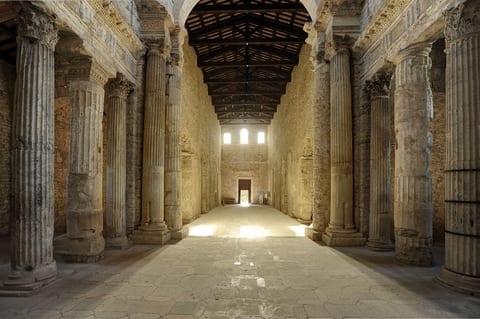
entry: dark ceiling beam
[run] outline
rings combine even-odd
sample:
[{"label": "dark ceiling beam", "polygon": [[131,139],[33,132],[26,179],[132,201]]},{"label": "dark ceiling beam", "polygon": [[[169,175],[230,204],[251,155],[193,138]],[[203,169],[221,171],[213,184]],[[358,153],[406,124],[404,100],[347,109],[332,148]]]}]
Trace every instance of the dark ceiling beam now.
[{"label": "dark ceiling beam", "polygon": [[231,28],[232,24],[234,24],[238,22],[243,22],[245,19],[245,15],[239,15],[241,16],[236,16],[221,22],[213,24],[208,26],[202,27],[197,30],[193,30],[189,32],[189,38],[190,40],[203,35],[203,36],[207,35],[211,32],[218,32],[224,28]]},{"label": "dark ceiling beam", "polygon": [[251,45],[276,44],[303,44],[305,39],[285,38],[257,38],[255,39],[190,39],[189,43],[193,46],[200,45],[231,45],[240,46]]},{"label": "dark ceiling beam", "polygon": [[293,4],[262,4],[250,5],[246,4],[240,5],[198,5],[192,10],[191,14],[228,13],[252,13],[275,12],[295,12],[306,11],[305,7],[301,3]]},{"label": "dark ceiling beam", "polygon": [[242,102],[224,103],[225,102],[217,103],[211,103],[215,105],[215,107],[230,106],[252,106],[261,105],[269,107],[276,107],[280,102],[278,99],[278,103],[272,102],[248,102]]},{"label": "dark ceiling beam", "polygon": [[247,61],[235,62],[198,62],[198,67],[201,68],[213,67],[217,68],[221,68],[254,67],[266,67],[289,66],[294,66],[298,65],[298,60],[296,61],[267,61],[261,62],[253,61],[245,62]]},{"label": "dark ceiling beam", "polygon": [[219,110],[215,109],[215,113],[219,114],[230,113],[272,113],[276,112],[276,109],[272,110],[260,109],[252,109],[242,110],[238,109],[231,110],[231,109],[226,111],[224,110]]},{"label": "dark ceiling beam", "polygon": [[250,120],[242,119],[244,120],[232,119],[219,119],[220,125],[267,125],[271,123],[271,120]]},{"label": "dark ceiling beam", "polygon": [[220,92],[209,92],[209,95],[213,97],[214,96],[248,96],[261,95],[276,96],[280,96],[284,94],[286,90],[271,92],[273,91],[266,91],[246,92],[242,92],[243,90],[241,91]]},{"label": "dark ceiling beam", "polygon": [[223,79],[209,79],[205,80],[206,85],[207,84],[238,84],[259,83],[285,83],[290,81],[290,78],[281,78],[277,79],[271,78],[267,79],[257,78],[246,79],[244,76],[243,78]]},{"label": "dark ceiling beam", "polygon": [[232,117],[216,115],[219,120],[230,120],[228,119],[237,120],[272,120],[274,116],[273,117],[273,114],[269,115],[263,115],[247,116],[245,117],[237,115],[233,119]]},{"label": "dark ceiling beam", "polygon": [[251,22],[254,22],[260,26],[270,28],[274,30],[279,30],[288,34],[297,36],[297,37],[305,39],[307,37],[307,33],[302,30],[304,29],[298,28],[297,28],[289,24],[283,23],[263,17],[250,15],[249,18]]}]

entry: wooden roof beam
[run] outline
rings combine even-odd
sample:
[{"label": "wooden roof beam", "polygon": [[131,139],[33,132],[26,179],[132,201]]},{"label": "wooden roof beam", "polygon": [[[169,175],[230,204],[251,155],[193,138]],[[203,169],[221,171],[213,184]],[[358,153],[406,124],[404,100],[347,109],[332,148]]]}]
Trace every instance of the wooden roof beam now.
[{"label": "wooden roof beam", "polygon": [[300,3],[293,3],[289,4],[262,4],[250,5],[246,4],[238,5],[199,5],[195,6],[191,13],[191,14],[230,13],[251,13],[274,12],[299,12],[306,11],[305,7]]},{"label": "wooden roof beam", "polygon": [[198,62],[198,67],[201,68],[213,67],[218,68],[232,68],[243,67],[241,68],[248,67],[266,67],[289,66],[294,66],[298,65],[298,59],[295,61],[271,61],[259,62],[255,61],[245,62]]},{"label": "wooden roof beam", "polygon": [[255,39],[190,39],[190,45],[194,46],[199,45],[231,45],[240,46],[252,45],[275,44],[303,44],[305,39],[287,38],[257,38]]}]

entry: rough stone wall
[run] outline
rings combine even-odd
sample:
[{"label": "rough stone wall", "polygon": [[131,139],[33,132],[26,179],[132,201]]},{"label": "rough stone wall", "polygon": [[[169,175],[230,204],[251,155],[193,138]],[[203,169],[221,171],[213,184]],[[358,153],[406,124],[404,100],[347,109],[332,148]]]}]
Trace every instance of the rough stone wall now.
[{"label": "rough stone wall", "polygon": [[202,211],[207,211],[219,205],[219,182],[220,160],[220,126],[209,96],[207,87],[203,82],[203,75],[198,67],[195,53],[186,40],[183,47],[184,53],[184,63],[182,72],[181,109],[181,127],[182,181],[181,196],[183,219],[184,223],[190,222],[198,217]]},{"label": "rough stone wall", "polygon": [[10,145],[12,121],[12,111],[14,94],[15,72],[15,66],[6,63],[2,60],[0,60],[0,148],[3,154],[0,158],[0,236],[6,236],[9,232],[9,221],[11,198],[11,190],[10,186],[11,176],[10,149]]},{"label": "rough stone wall", "polygon": [[356,57],[352,57],[351,69],[352,89],[352,106],[353,150],[354,172],[354,183],[353,187],[354,193],[354,222],[357,229],[366,237],[368,237],[369,213],[370,177],[370,104],[366,93],[359,78],[360,72],[360,68],[359,61]]},{"label": "rough stone wall", "polygon": [[433,105],[434,109],[432,122],[430,124],[430,129],[433,139],[433,146],[432,146],[430,167],[432,179],[432,193],[433,215],[432,213],[433,239],[436,242],[443,243],[445,237],[444,233],[445,227],[445,207],[444,203],[445,195],[445,190],[444,173],[446,152],[445,145],[445,79],[446,57],[444,51],[444,39],[441,39],[433,45],[431,55],[432,61],[431,76],[433,96]]},{"label": "rough stone wall", "polygon": [[115,5],[120,12],[120,13],[125,20],[132,28],[134,30],[139,33],[140,27],[140,22],[138,13],[136,5],[134,0],[113,0],[114,5]]},{"label": "rough stone wall", "polygon": [[305,221],[311,220],[311,216],[313,204],[312,180],[312,148],[313,126],[313,75],[311,62],[309,61],[310,47],[305,45],[300,52],[299,65],[292,71],[292,81],[288,84],[286,93],[283,97],[272,122],[269,132],[269,158],[271,177],[272,198],[274,207],[300,220]]},{"label": "rough stone wall", "polygon": [[[232,144],[222,144],[221,163],[222,193],[221,193],[222,199],[234,199],[238,203],[238,179],[251,179],[251,203],[259,203],[259,198],[260,192],[264,193],[269,192],[268,179],[268,144],[257,144],[257,132],[263,132],[268,135],[267,126],[261,125],[248,125],[244,126],[238,125],[222,125],[222,135],[227,132],[231,133],[232,137]],[[248,129],[249,135],[249,144],[240,144],[240,130],[244,128]]]},{"label": "rough stone wall", "polygon": [[54,231],[56,235],[66,233],[67,190],[68,168],[70,145],[70,121],[71,113],[70,98],[68,97],[55,97],[55,137],[54,176],[54,211],[55,215],[54,224]]}]

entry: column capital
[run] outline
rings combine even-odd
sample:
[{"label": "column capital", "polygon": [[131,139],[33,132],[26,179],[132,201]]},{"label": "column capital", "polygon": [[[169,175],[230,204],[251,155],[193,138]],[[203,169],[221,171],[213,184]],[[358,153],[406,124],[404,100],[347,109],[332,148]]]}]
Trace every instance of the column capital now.
[{"label": "column capital", "polygon": [[318,25],[307,22],[303,27],[304,31],[308,33],[308,36],[305,42],[310,45],[312,49],[311,48],[310,60],[313,65],[315,70],[318,66],[327,62],[325,55],[325,48],[326,36],[325,32],[320,29]]},{"label": "column capital", "polygon": [[110,75],[106,69],[94,59],[88,56],[80,56],[71,59],[72,63],[68,70],[67,77],[69,81],[92,81],[98,84],[103,87],[108,80]]},{"label": "column capital", "polygon": [[17,32],[18,36],[37,40],[38,41],[53,51],[58,41],[58,30],[55,24],[55,19],[42,11],[38,8],[32,5],[22,3],[17,10],[17,23],[18,21]]},{"label": "column capital", "polygon": [[350,49],[354,42],[354,38],[347,35],[330,35],[327,40],[325,44],[325,50],[326,56],[329,60],[333,57],[339,54],[346,54],[350,55]]},{"label": "column capital", "polygon": [[169,36],[166,36],[166,37],[162,39],[158,38],[148,38],[144,39],[145,47],[146,45],[147,56],[152,55],[160,55],[167,56],[171,51],[171,42]]},{"label": "column capital", "polygon": [[110,79],[107,83],[106,88],[107,96],[111,97],[114,96],[119,97],[124,100],[127,99],[128,95],[133,88],[133,84],[129,81],[126,78],[123,74],[119,73],[118,72],[116,78]]},{"label": "column capital", "polygon": [[390,93],[390,86],[391,74],[385,73],[381,73],[375,75],[371,80],[367,80],[365,84],[365,89],[370,99],[380,97],[388,97]]},{"label": "column capital", "polygon": [[472,1],[466,2],[468,3],[463,3],[455,7],[448,10],[443,13],[445,25],[444,32],[447,46],[456,40],[460,39],[471,34],[480,33],[480,16],[478,4],[476,8]]},{"label": "column capital", "polygon": [[[433,42],[420,42],[422,43],[418,43],[410,45],[409,47],[405,48],[398,53],[392,60],[392,62],[396,65],[397,65],[404,60],[409,58],[416,57],[429,57],[431,51],[432,43]],[[420,64],[424,64],[425,59],[422,59],[418,60],[419,65]]]}]

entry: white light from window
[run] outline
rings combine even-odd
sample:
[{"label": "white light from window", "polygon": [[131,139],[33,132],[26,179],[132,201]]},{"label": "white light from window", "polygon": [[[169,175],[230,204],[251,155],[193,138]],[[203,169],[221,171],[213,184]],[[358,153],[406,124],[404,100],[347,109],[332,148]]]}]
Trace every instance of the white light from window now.
[{"label": "white light from window", "polygon": [[240,144],[248,144],[248,130],[246,128],[242,128],[244,129],[241,129],[240,134]]},{"label": "white light from window", "polygon": [[224,133],[223,138],[223,143],[226,144],[231,144],[231,133]]},{"label": "white light from window", "polygon": [[258,132],[258,140],[257,138],[258,144],[265,144],[265,132]]}]

